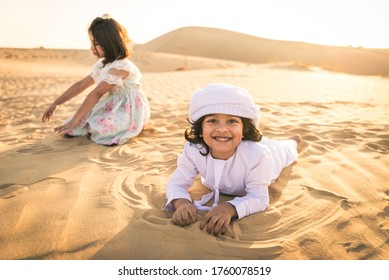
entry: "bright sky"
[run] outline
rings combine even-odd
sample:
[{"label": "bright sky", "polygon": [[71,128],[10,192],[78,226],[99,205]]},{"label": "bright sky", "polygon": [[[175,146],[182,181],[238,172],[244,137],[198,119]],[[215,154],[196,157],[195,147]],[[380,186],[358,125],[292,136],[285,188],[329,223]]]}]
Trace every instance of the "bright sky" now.
[{"label": "bright sky", "polygon": [[12,47],[33,48],[42,46],[46,48],[69,48],[86,49],[90,47],[86,29],[95,17],[108,13],[126,27],[130,36],[135,43],[145,43],[172,30],[186,26],[202,26],[220,28],[271,39],[305,42],[319,44],[346,46],[350,45],[374,48],[389,48],[389,1],[384,0],[198,0],[0,0],[0,47]]}]

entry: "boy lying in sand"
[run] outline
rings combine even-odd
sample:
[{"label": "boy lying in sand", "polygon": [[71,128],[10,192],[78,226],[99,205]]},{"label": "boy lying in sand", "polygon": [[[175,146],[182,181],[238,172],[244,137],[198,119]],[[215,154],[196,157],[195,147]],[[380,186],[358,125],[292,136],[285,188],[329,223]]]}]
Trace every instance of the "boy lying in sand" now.
[{"label": "boy lying in sand", "polygon": [[[259,107],[255,105],[249,92],[242,88],[226,84],[211,84],[202,89],[195,91],[190,102],[190,120],[191,128],[185,131],[186,144],[183,152],[178,159],[177,168],[168,183],[166,193],[167,199],[166,210],[175,210],[172,220],[175,224],[185,226],[197,222],[197,210],[209,210],[200,223],[200,229],[205,229],[208,233],[216,235],[225,233],[232,219],[240,219],[246,216],[265,210],[269,205],[268,187],[280,174],[283,169],[297,160],[297,148],[302,139],[300,135],[296,135],[286,140],[272,140],[263,137],[257,128],[259,121]],[[199,173],[202,183],[212,190],[198,201],[192,201],[188,190]],[[235,198],[219,205],[218,202],[220,193],[237,196]],[[203,206],[214,197],[213,207]]]}]

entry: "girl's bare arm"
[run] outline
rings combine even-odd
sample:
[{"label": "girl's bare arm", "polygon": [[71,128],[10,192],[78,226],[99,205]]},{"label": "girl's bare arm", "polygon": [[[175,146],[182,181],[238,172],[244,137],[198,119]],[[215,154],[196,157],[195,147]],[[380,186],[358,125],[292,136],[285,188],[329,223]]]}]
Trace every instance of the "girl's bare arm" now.
[{"label": "girl's bare arm", "polygon": [[59,132],[64,132],[66,133],[73,129],[76,125],[78,125],[83,118],[91,111],[94,106],[104,94],[105,94],[114,87],[114,85],[106,83],[107,82],[101,82],[98,86],[89,93],[72,119],[67,123],[58,127],[54,128],[54,131]]},{"label": "girl's bare arm", "polygon": [[95,82],[93,80],[89,75],[81,80],[75,83],[71,86],[60,96],[53,102],[45,112],[42,117],[42,122],[48,122],[56,109],[60,105],[71,99],[79,94],[89,87]]}]

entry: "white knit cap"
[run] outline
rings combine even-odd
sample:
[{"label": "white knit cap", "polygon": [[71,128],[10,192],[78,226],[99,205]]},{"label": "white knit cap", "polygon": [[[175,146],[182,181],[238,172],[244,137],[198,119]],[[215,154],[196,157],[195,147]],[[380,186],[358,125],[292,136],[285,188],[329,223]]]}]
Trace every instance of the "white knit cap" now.
[{"label": "white knit cap", "polygon": [[216,113],[233,115],[250,119],[256,127],[259,125],[259,116],[260,108],[254,102],[249,92],[242,88],[228,84],[214,83],[208,85],[202,89],[196,90],[193,94],[190,101],[190,119],[193,123],[205,115],[212,114],[218,114]]}]

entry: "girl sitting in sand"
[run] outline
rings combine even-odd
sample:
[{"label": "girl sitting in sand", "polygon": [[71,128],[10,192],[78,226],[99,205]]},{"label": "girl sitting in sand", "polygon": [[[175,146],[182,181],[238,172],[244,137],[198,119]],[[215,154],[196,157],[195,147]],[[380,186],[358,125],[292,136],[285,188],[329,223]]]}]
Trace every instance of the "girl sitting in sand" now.
[{"label": "girl sitting in sand", "polygon": [[74,84],[52,103],[42,117],[42,122],[48,122],[58,106],[73,98],[95,83],[96,87],[89,93],[76,113],[60,126],[54,128],[54,131],[72,136],[81,136],[90,134],[90,139],[99,144],[106,145],[123,144],[131,138],[137,136],[146,125],[150,117],[150,110],[147,98],[141,88],[140,81],[142,76],[140,71],[133,62],[128,59],[130,52],[130,42],[126,29],[107,15],[95,18],[88,29],[89,36],[91,43],[91,50],[96,57],[102,59],[93,65],[89,75]]},{"label": "girl sitting in sand", "polygon": [[[216,235],[225,233],[232,219],[240,219],[246,216],[265,210],[269,204],[268,186],[280,175],[282,169],[293,163],[297,158],[297,148],[302,139],[300,134],[286,140],[274,140],[263,138],[257,127],[259,123],[259,108],[254,104],[249,92],[242,88],[225,84],[211,84],[202,89],[195,91],[190,100],[190,117],[191,128],[186,130],[185,135],[187,142],[177,162],[177,168],[168,183],[166,193],[167,199],[166,210],[175,210],[172,220],[175,224],[185,226],[197,222],[197,210],[210,210],[203,218],[200,224],[201,231],[205,228],[208,233]],[[193,203],[188,189],[198,174],[200,174],[202,183],[213,191]],[[218,204],[220,193],[237,196],[233,200]],[[214,197],[214,203],[212,207],[203,206]]]}]

